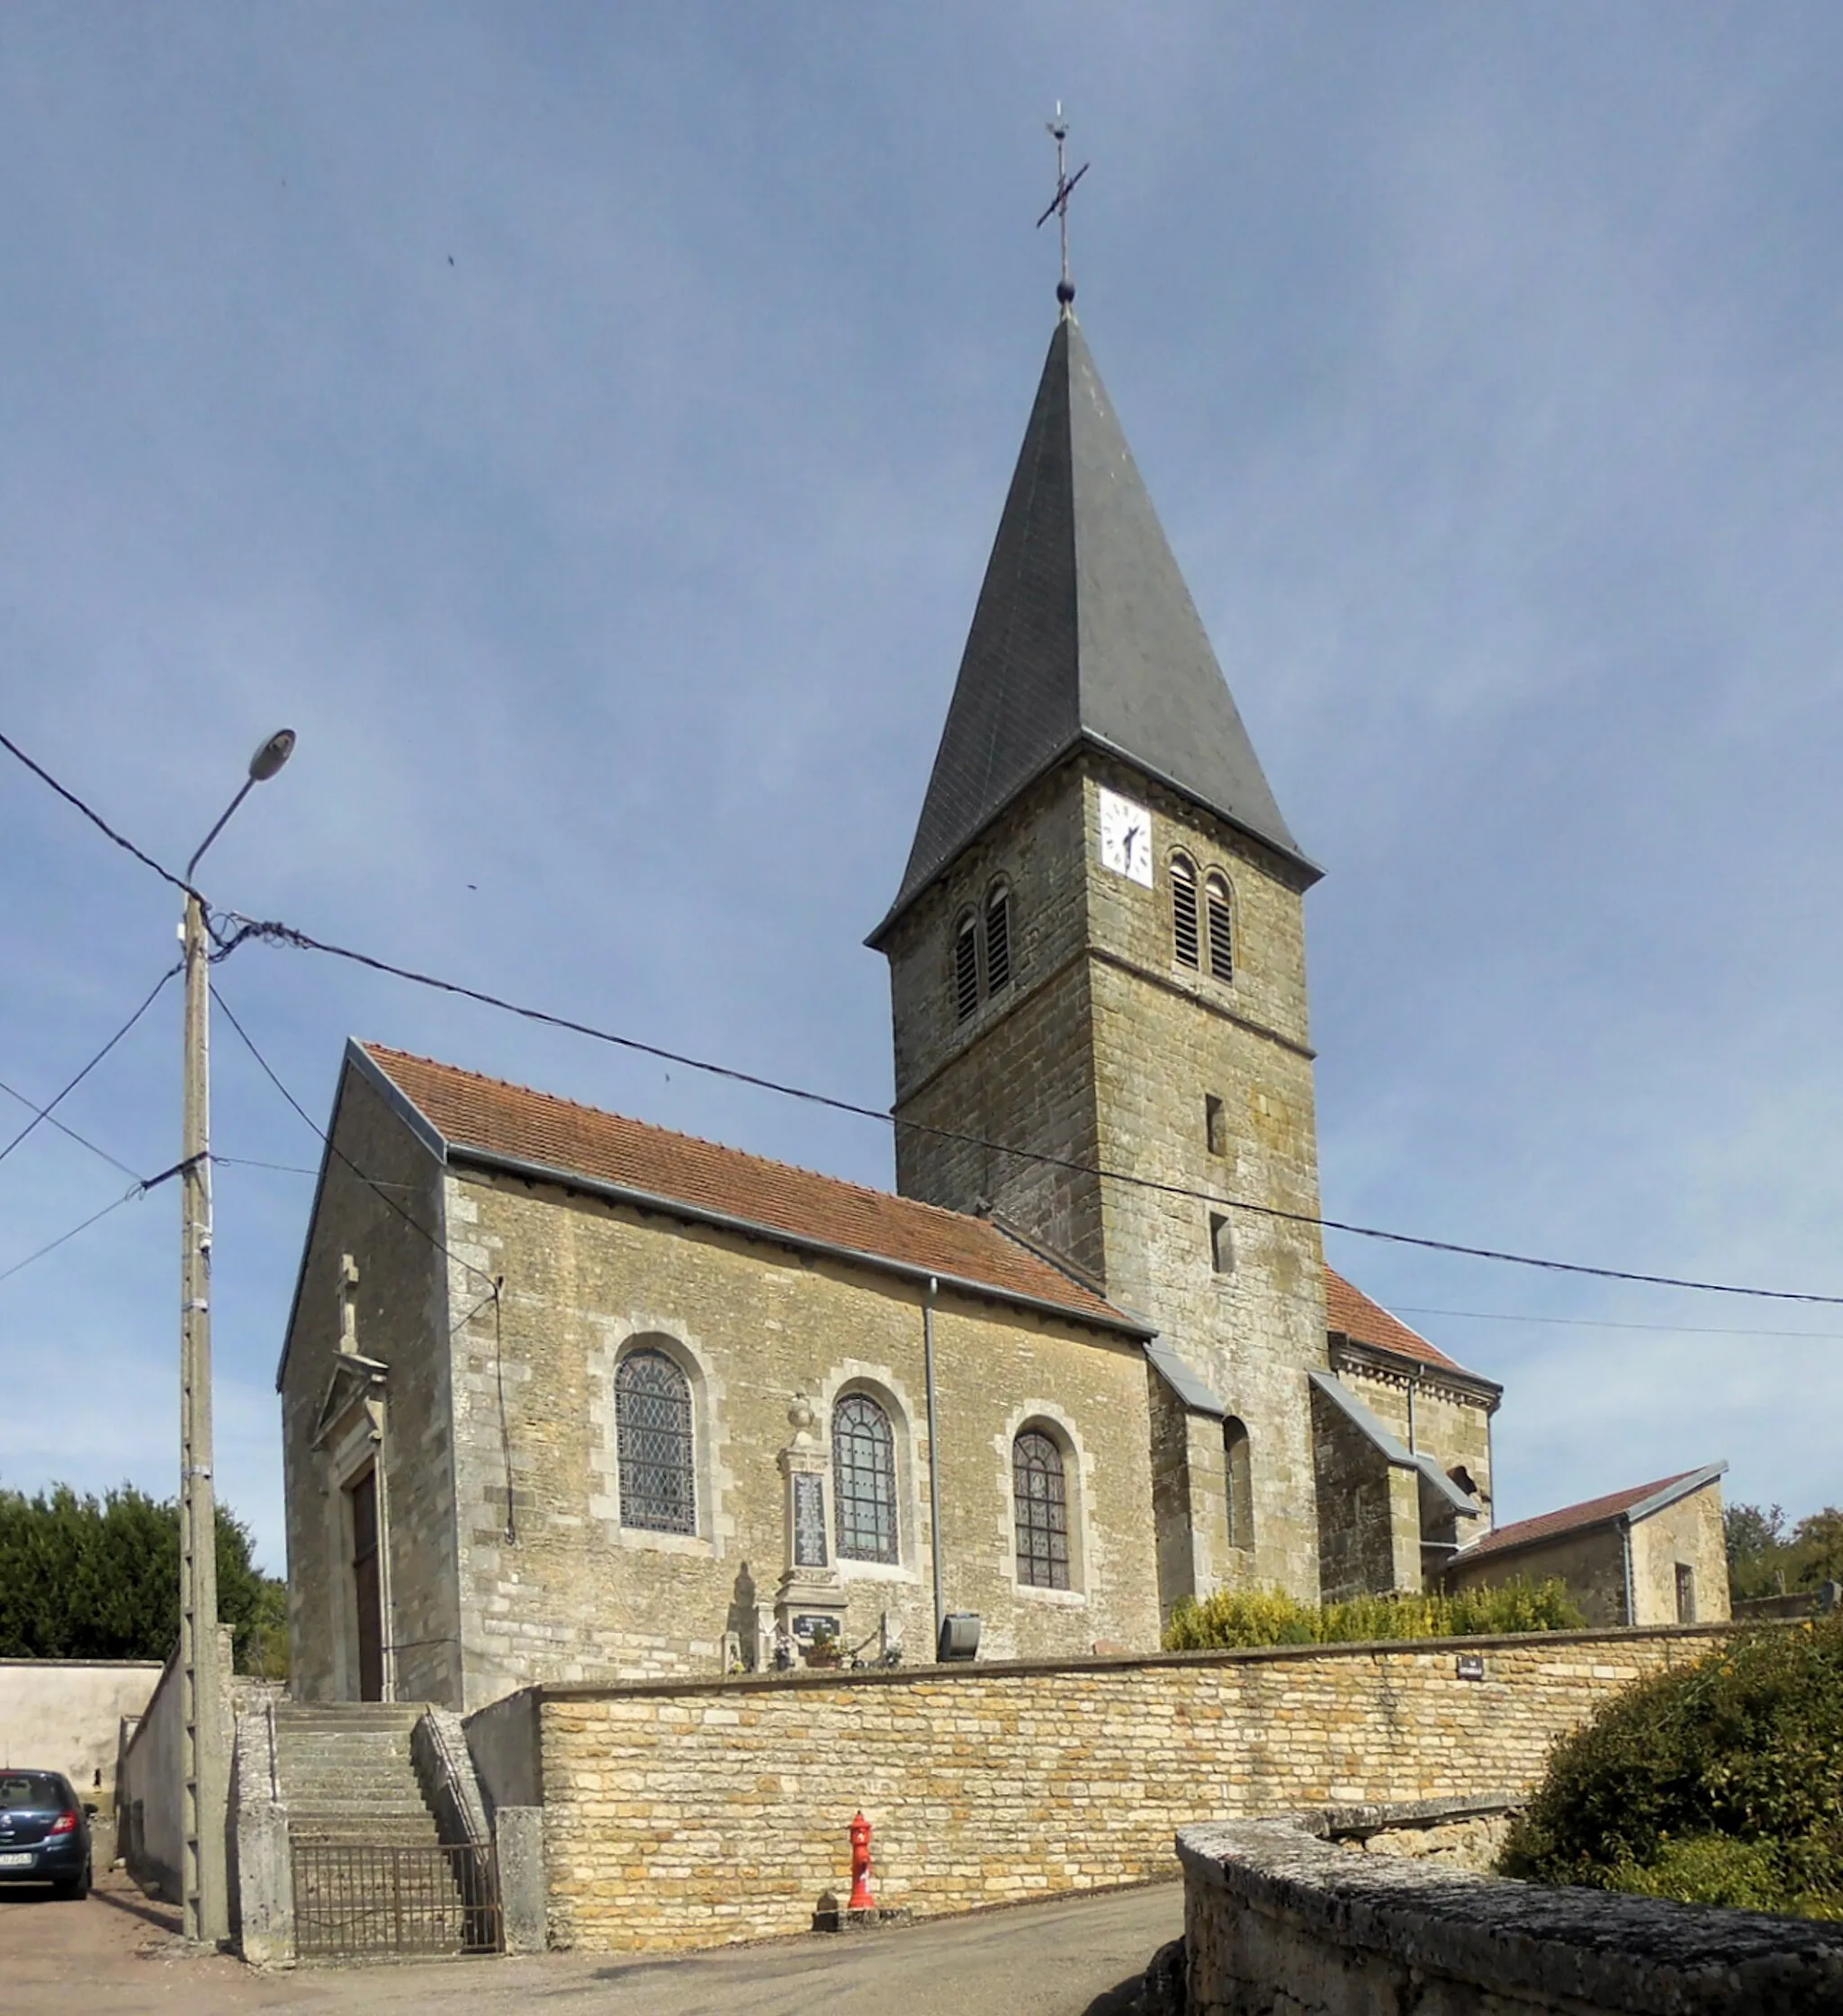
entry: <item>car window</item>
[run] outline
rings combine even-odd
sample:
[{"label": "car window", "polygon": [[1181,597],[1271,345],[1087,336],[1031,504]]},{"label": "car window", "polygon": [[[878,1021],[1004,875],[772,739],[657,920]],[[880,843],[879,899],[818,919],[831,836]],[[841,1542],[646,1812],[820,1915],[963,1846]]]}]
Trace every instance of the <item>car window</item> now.
[{"label": "car window", "polygon": [[22,1810],[65,1809],[71,1804],[70,1796],[60,1778],[49,1773],[0,1773],[0,1811]]}]

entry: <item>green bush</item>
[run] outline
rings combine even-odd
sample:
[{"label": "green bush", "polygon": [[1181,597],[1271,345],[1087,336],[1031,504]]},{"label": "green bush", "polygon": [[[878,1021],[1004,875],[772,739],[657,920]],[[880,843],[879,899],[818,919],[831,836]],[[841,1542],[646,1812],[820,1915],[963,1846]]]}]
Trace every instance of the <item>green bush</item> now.
[{"label": "green bush", "polygon": [[1512,1832],[1503,1864],[1505,1873],[1551,1884],[1570,1884],[1826,1917],[1843,1916],[1843,1618],[1746,1633],[1692,1664],[1668,1670],[1624,1691],[1582,1729],[1556,1743],[1543,1780]]},{"label": "green bush", "polygon": [[1163,1639],[1166,1650],[1183,1651],[1526,1633],[1581,1628],[1586,1621],[1559,1580],[1537,1585],[1521,1581],[1447,1596],[1401,1594],[1358,1598],[1321,1606],[1301,1603],[1276,1588],[1219,1591],[1201,1602],[1180,1600]]}]

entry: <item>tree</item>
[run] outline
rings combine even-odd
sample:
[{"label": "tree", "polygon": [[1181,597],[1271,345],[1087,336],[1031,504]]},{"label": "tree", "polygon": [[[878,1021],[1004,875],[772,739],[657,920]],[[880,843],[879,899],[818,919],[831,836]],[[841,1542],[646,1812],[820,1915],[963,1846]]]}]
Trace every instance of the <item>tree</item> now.
[{"label": "tree", "polygon": [[[0,1488],[0,1657],[166,1660],[178,1639],[179,1509],[175,1500],[160,1501],[128,1484],[95,1498],[60,1484],[31,1497]],[[220,1617],[232,1628],[237,1670],[273,1671],[286,1636],[275,1627],[285,1616],[285,1588],[254,1567],[250,1531],[228,1508],[219,1507],[216,1533]]]},{"label": "tree", "polygon": [[1732,1595],[1738,1598],[1758,1598],[1789,1591],[1814,1589],[1826,1580],[1843,1580],[1843,1510],[1830,1506],[1803,1518],[1787,1532],[1782,1508],[1736,1503],[1724,1511],[1724,1527]]}]

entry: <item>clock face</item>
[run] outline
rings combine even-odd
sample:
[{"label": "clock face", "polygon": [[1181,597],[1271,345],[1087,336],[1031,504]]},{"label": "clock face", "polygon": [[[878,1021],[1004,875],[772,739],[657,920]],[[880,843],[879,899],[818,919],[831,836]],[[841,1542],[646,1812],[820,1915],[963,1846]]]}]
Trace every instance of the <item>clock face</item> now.
[{"label": "clock face", "polygon": [[1152,822],[1149,810],[1103,788],[1098,794],[1101,855],[1102,865],[1148,888],[1153,886]]}]

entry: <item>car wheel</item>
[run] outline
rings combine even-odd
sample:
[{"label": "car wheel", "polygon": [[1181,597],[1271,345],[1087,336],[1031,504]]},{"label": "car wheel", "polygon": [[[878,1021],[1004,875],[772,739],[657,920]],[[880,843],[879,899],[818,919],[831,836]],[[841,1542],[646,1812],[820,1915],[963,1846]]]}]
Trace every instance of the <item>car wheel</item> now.
[{"label": "car wheel", "polygon": [[62,1901],[80,1901],[87,1897],[91,1888],[92,1877],[91,1865],[86,1864],[79,1876],[54,1882],[51,1891],[54,1898]]}]

